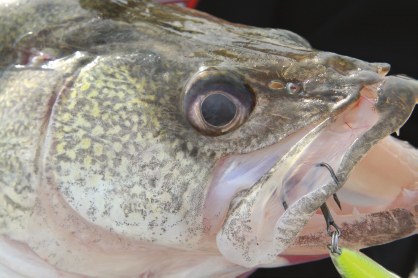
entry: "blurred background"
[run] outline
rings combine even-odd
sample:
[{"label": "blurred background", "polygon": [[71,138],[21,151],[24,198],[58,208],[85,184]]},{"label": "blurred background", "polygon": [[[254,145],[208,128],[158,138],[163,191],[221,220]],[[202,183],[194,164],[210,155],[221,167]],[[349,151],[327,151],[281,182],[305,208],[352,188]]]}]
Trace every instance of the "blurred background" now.
[{"label": "blurred background", "polygon": [[[195,8],[231,22],[261,27],[287,29],[301,35],[309,41],[313,48],[349,56],[371,62],[386,62],[392,65],[389,75],[404,74],[418,79],[418,0],[378,1],[359,0],[355,1],[322,1],[238,0],[200,0]],[[390,270],[406,278],[414,267],[418,250],[418,236],[414,236],[388,244],[361,250],[366,254]],[[320,261],[275,269],[258,269],[251,277],[340,277],[329,258]],[[418,148],[418,106],[407,123],[400,131],[400,139],[405,140]]]}]

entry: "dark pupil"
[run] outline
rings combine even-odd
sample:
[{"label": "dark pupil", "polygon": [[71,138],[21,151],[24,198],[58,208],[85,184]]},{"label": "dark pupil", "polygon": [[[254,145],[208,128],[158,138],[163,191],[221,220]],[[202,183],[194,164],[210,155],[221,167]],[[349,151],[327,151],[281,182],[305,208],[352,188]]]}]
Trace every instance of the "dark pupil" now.
[{"label": "dark pupil", "polygon": [[212,94],[205,99],[202,104],[202,115],[205,121],[209,124],[215,126],[223,126],[227,124],[232,121],[235,116],[236,112],[236,107],[234,103],[227,97],[221,94]]}]

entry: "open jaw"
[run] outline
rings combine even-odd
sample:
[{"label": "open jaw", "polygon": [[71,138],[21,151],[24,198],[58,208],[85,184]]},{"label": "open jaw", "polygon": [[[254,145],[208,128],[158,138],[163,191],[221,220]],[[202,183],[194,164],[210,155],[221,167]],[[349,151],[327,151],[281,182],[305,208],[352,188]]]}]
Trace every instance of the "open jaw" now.
[{"label": "open jaw", "polygon": [[[389,138],[380,141],[399,128],[407,119],[415,104],[418,87],[416,81],[395,77],[386,77],[384,82],[376,86],[365,86],[360,92],[361,98],[336,117],[305,128],[285,138],[276,144],[249,154],[228,156],[218,163],[206,200],[203,224],[209,240],[215,238],[220,252],[229,260],[245,267],[268,266],[280,265],[279,255],[322,254],[327,253],[326,245],[331,239],[327,236],[325,221],[322,215],[316,215],[319,207],[334,193],[344,186],[338,194],[342,202],[343,210],[339,211],[331,206],[331,212],[343,231],[342,239],[349,245],[359,248],[391,241],[414,233],[416,228],[415,212],[417,173],[417,153],[415,149],[405,150],[403,145]],[[362,238],[367,232],[357,231],[357,236],[353,236],[353,229],[361,229],[350,224],[368,217],[385,218],[388,214],[393,216],[392,220],[380,225],[381,231],[374,234],[375,239],[369,238],[368,242]],[[391,236],[383,235],[385,229],[401,218],[409,221],[405,228]],[[317,166],[322,162],[328,163],[334,170],[340,182],[336,185],[327,169]],[[399,163],[404,163],[401,173],[389,172],[388,168],[394,170]],[[359,165],[349,181],[348,177],[357,164]],[[377,145],[364,160],[359,164],[371,148]],[[400,162],[398,157],[401,152],[406,158]],[[284,201],[289,206],[286,211],[283,206]],[[362,169],[372,170],[370,175]],[[381,179],[386,175],[392,177]],[[402,212],[395,208],[403,208]],[[366,226],[362,229],[372,229]]]}]

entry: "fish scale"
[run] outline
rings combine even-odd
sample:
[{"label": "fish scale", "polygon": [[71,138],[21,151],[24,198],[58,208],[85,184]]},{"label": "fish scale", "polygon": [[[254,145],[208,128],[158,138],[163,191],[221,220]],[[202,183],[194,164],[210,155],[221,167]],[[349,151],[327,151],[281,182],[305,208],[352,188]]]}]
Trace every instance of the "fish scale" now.
[{"label": "fish scale", "polygon": [[[1,207],[3,218],[2,232],[15,239],[24,238],[24,231],[27,227],[27,222],[36,198],[37,179],[39,174],[39,151],[33,152],[43,139],[47,117],[50,107],[46,106],[54,96],[55,86],[51,88],[48,84],[62,84],[63,78],[81,64],[76,63],[59,74],[48,70],[40,70],[32,74],[23,70],[12,71],[4,74],[2,78],[7,81],[1,90],[0,104],[1,116],[4,120],[0,122],[1,128],[0,167],[2,184],[6,186],[2,193],[7,202],[3,202]],[[8,82],[13,85],[19,80],[25,80],[20,87],[7,86]]]},{"label": "fish scale", "polygon": [[[136,72],[136,79],[127,72],[120,71],[109,58],[103,57],[92,62],[93,66],[87,65],[74,82],[74,88],[57,100],[50,120],[55,123],[50,132],[52,138],[56,134],[64,134],[62,140],[53,140],[47,161],[51,161],[55,168],[54,175],[58,188],[63,188],[72,207],[87,216],[89,211],[95,211],[89,216],[96,221],[106,210],[106,218],[99,221],[105,226],[113,226],[123,211],[126,218],[122,225],[117,224],[117,229],[126,234],[140,234],[141,226],[146,234],[149,226],[141,223],[153,222],[160,215],[170,218],[169,214],[185,213],[182,203],[187,197],[187,186],[183,186],[185,180],[196,179],[196,184],[205,177],[205,172],[194,166],[194,171],[199,170],[202,174],[196,176],[193,171],[176,170],[181,162],[181,168],[192,169],[191,164],[181,156],[182,152],[170,153],[176,157],[171,157],[165,146],[158,147],[165,138],[163,121],[157,121],[163,112],[157,110],[155,100],[159,93],[152,89],[153,80],[140,78],[147,72]],[[170,187],[165,186],[168,182],[159,175],[161,168],[170,168],[170,180],[176,180],[178,185],[171,183]],[[86,185],[76,186],[73,181],[86,176]],[[156,234],[161,236],[168,229],[167,225],[159,223],[160,228]],[[89,203],[91,198],[105,200],[101,205]],[[150,54],[138,55],[137,60],[147,59]],[[124,204],[107,209],[111,203],[119,203]],[[101,80],[98,86],[88,80]],[[120,56],[119,61],[134,58]],[[117,74],[121,77],[115,82],[106,80],[114,80]],[[119,88],[122,83],[127,87],[124,91]],[[142,195],[146,197],[142,202],[137,199]],[[135,176],[139,172],[143,174],[139,177]],[[143,90],[137,90],[140,85]],[[164,196],[161,201],[158,196]],[[80,135],[77,130],[83,131]],[[148,146],[154,146],[151,150]]]}]

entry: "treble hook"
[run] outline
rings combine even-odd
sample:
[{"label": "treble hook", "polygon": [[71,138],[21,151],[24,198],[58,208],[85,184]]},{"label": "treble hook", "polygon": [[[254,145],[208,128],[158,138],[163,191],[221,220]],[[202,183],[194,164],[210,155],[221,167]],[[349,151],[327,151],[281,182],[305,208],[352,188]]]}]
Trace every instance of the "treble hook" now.
[{"label": "treble hook", "polygon": [[[326,221],[327,227],[327,231],[330,236],[334,236],[333,235],[334,232],[331,232],[331,225],[335,228],[338,235],[339,236],[341,235],[341,231],[340,229],[334,221],[328,207],[327,206],[325,202],[320,207]],[[336,184],[339,185],[339,181],[334,172],[332,168],[329,164],[323,162],[317,165],[318,166],[326,167],[329,171]],[[341,211],[341,204],[335,192],[333,195],[335,201],[340,209]]]},{"label": "treble hook", "polygon": [[[327,222],[327,229],[329,234],[331,235],[330,226],[332,225],[338,231],[340,231],[338,227],[333,220],[333,219],[326,204],[324,203],[325,204],[321,205],[321,209]],[[321,163],[316,166],[319,166],[326,167],[329,171],[333,179],[338,186],[339,182],[339,181],[330,165],[324,162]],[[334,200],[340,209],[341,210],[342,210],[340,202],[338,197],[336,193],[334,193],[333,196]],[[288,209],[288,205],[286,201],[283,201],[282,204],[285,210],[287,210]]]},{"label": "treble hook", "polygon": [[[339,182],[339,181],[332,168],[329,164],[323,162],[317,165],[318,166],[326,167],[329,171],[334,181],[338,186]],[[340,202],[336,193],[334,193],[333,196],[334,200],[337,204],[340,209],[341,210],[342,210]]]},{"label": "treble hook", "polygon": [[338,235],[341,235],[341,231],[333,219],[331,214],[325,202],[320,207],[326,221],[327,227],[327,231],[330,236],[332,236],[331,227],[332,226],[335,228]]}]

